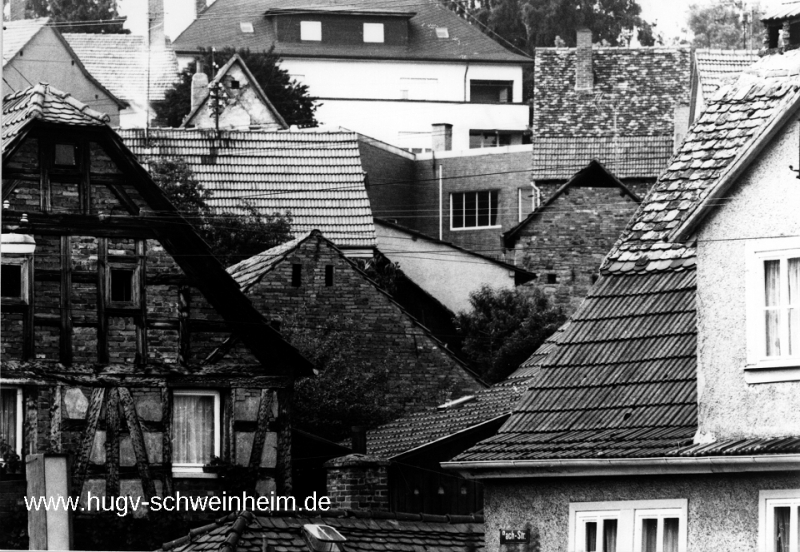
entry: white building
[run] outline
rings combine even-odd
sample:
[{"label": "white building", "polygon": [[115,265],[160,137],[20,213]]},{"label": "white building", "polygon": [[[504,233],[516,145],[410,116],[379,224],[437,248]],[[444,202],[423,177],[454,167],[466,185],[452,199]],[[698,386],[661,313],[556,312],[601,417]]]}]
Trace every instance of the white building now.
[{"label": "white building", "polygon": [[282,66],[299,81],[309,86],[309,93],[321,101],[316,120],[324,124],[339,125],[406,149],[417,151],[430,150],[434,139],[441,138],[432,132],[433,124],[452,124],[452,149],[520,144],[529,121],[529,108],[522,100],[522,67],[533,60],[510,52],[435,0],[403,0],[390,4],[357,0],[343,4],[306,0],[288,3],[275,0],[216,0],[173,43],[181,64],[187,63],[203,48],[249,48],[252,52],[273,49],[283,59]]}]

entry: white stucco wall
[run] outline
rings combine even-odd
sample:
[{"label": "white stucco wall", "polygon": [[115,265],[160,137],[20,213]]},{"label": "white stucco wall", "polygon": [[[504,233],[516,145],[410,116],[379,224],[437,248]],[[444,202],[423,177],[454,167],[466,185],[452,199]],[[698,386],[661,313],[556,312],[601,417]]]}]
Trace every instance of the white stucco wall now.
[{"label": "white stucco wall", "polygon": [[786,236],[800,236],[800,182],[788,167],[798,163],[798,122],[792,121],[773,141],[727,194],[721,208],[703,222],[698,231],[698,356],[699,438],[703,441],[738,438],[796,435],[800,426],[800,381],[750,384],[745,381],[745,367],[747,360],[746,255],[748,238]]},{"label": "white stucco wall", "polygon": [[469,253],[461,251],[448,245],[425,239],[412,239],[412,235],[376,222],[375,226],[378,249],[390,260],[399,264],[401,269],[410,279],[454,313],[470,310],[469,295],[484,285],[497,289],[512,289],[515,285],[514,273],[502,266]]}]

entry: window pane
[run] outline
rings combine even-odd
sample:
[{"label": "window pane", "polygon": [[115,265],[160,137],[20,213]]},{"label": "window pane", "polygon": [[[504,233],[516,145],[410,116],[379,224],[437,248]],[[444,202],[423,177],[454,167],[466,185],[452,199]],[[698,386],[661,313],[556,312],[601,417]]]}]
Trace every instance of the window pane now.
[{"label": "window pane", "polygon": [[61,166],[76,166],[76,147],[72,144],[55,144],[55,164]]},{"label": "window pane", "polygon": [[490,192],[480,192],[477,194],[478,204],[478,217],[477,226],[489,226],[490,216],[490,200],[491,196]]},{"label": "window pane", "polygon": [[16,440],[17,414],[16,408],[17,404],[17,389],[2,389],[0,392],[0,441],[4,441],[10,446],[12,450],[16,450],[17,445]]},{"label": "window pane", "polygon": [[316,41],[321,41],[321,22],[317,21],[301,21],[301,40]]},{"label": "window pane", "polygon": [[2,265],[0,273],[0,296],[12,298],[20,298],[22,294],[22,288],[21,265]]},{"label": "window pane", "polygon": [[602,552],[616,552],[617,548],[617,519],[610,519],[603,522],[603,533]]},{"label": "window pane", "polygon": [[780,297],[780,261],[776,260],[764,261],[765,279],[765,306],[770,307],[779,305]]},{"label": "window pane", "polygon": [[585,539],[584,548],[585,552],[597,552],[596,544],[597,540],[597,522],[587,522],[585,526]]},{"label": "window pane", "polygon": [[679,518],[664,518],[663,549],[664,552],[678,552]]},{"label": "window pane", "polygon": [[465,196],[465,227],[475,227],[477,223],[477,210],[476,193],[466,193]]},{"label": "window pane", "polygon": [[498,192],[496,191],[491,192],[491,208],[490,225],[497,225],[498,207]]},{"label": "window pane", "polygon": [[658,519],[642,519],[642,546],[641,548],[642,552],[656,552],[657,546],[657,533]]},{"label": "window pane", "polygon": [[132,302],[132,285],[134,272],[131,270],[125,270],[111,269],[111,300],[115,302]]},{"label": "window pane", "polygon": [[800,258],[790,258],[788,261],[788,274],[789,302],[790,306],[788,313],[789,355],[796,355],[800,346],[800,307],[800,296],[800,262]]},{"label": "window pane", "polygon": [[186,395],[175,395],[173,405],[173,463],[205,464],[209,462],[214,452],[214,434],[215,430],[214,409],[214,396]]},{"label": "window pane", "polygon": [[774,547],[775,552],[789,552],[790,541],[791,537],[790,532],[790,507],[776,507],[774,511],[775,524],[774,531],[775,544]]},{"label": "window pane", "polygon": [[363,41],[366,43],[384,43],[384,25],[381,23],[363,23]]},{"label": "window pane", "polygon": [[464,200],[464,193],[457,193],[452,195],[452,226],[455,228],[460,228],[464,227],[464,210],[463,206]]}]

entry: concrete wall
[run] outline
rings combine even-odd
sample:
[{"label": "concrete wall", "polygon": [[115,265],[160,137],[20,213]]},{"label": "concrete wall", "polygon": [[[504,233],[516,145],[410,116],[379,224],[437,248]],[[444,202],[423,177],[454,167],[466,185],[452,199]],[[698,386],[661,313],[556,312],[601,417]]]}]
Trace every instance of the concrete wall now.
[{"label": "concrete wall", "polygon": [[797,122],[790,122],[764,151],[757,162],[746,171],[732,189],[727,192],[722,207],[704,221],[697,235],[699,241],[697,282],[699,434],[702,440],[795,435],[800,424],[800,385],[798,381],[756,384],[745,383],[745,367],[747,360],[746,256],[747,238],[777,236],[800,236],[800,186],[789,165],[796,165],[799,145]]},{"label": "concrete wall", "polygon": [[688,552],[724,551],[753,552],[758,551],[758,507],[759,491],[775,489],[797,489],[798,479],[795,473],[776,472],[759,474],[740,474],[580,478],[509,480],[504,481],[486,480],[484,490],[484,505],[486,545],[487,552],[511,552],[525,548],[499,544],[499,530],[504,529],[518,529],[530,524],[533,540],[538,540],[538,548],[532,547],[528,551],[564,552],[568,551],[569,515],[569,503],[584,502],[670,499],[688,499],[687,525],[688,531]]},{"label": "concrete wall", "polygon": [[[503,258],[501,234],[520,223],[520,207],[523,219],[532,211],[531,164],[531,145],[514,146],[418,154],[416,165],[417,191],[415,195],[416,200],[417,218],[414,228],[432,237],[439,237],[440,223],[439,200],[439,167],[442,166],[442,202],[441,219],[442,239],[474,251],[499,259]],[[477,229],[451,229],[451,218],[450,199],[452,193],[470,191],[484,191],[497,190],[499,205],[497,227]]]},{"label": "concrete wall", "polygon": [[41,82],[45,82],[62,91],[68,93],[91,108],[110,116],[112,127],[120,124],[120,106],[100,88],[88,79],[51,28],[44,27],[34,37],[3,69],[3,83],[2,88],[3,96]]},{"label": "concrete wall", "polygon": [[376,222],[376,235],[379,249],[388,259],[398,263],[404,274],[429,294],[437,299],[454,313],[470,310],[469,295],[484,285],[497,289],[512,289],[515,285],[514,274],[502,266],[442,243],[422,238],[415,239],[412,234]]}]

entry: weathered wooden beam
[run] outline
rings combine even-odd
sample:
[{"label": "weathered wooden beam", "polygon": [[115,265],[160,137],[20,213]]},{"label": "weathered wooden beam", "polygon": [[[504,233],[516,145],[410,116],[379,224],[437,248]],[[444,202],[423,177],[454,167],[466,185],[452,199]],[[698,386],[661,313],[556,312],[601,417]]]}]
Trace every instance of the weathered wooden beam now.
[{"label": "weathered wooden beam", "polygon": [[118,496],[120,491],[120,459],[119,455],[120,449],[120,429],[119,406],[119,394],[117,389],[110,389],[106,407],[106,495],[112,497]]},{"label": "weathered wooden beam", "polygon": [[125,263],[135,265],[140,261],[137,257],[129,255],[113,255],[109,254],[107,257],[108,262],[113,263]]},{"label": "weathered wooden beam", "polygon": [[172,496],[174,492],[172,473],[172,419],[173,413],[172,392],[168,389],[161,389],[162,421],[164,427],[162,445],[162,465],[164,469],[163,477],[164,491],[164,496]]},{"label": "weathered wooden beam", "polygon": [[97,426],[105,396],[106,388],[99,387],[95,387],[92,391],[86,416],[86,427],[80,448],[74,465],[73,482],[73,495],[80,496],[86,476],[86,472],[94,441],[96,437]]},{"label": "weathered wooden beam", "polygon": [[183,365],[187,365],[191,359],[191,329],[189,325],[191,308],[191,292],[189,286],[183,285],[179,289],[179,349],[179,362]]},{"label": "weathered wooden beam", "polygon": [[148,359],[147,328],[147,295],[146,291],[147,279],[146,269],[147,269],[146,241],[140,239],[135,242],[135,250],[138,260],[138,282],[134,282],[135,289],[133,291],[138,302],[140,315],[136,323],[136,364],[142,365],[147,363]]},{"label": "weathered wooden beam", "polygon": [[261,459],[268,429],[269,422],[272,414],[273,390],[262,388],[259,403],[257,418],[257,428],[254,434],[253,442],[250,456],[248,464],[249,469],[255,471],[260,467]]},{"label": "weathered wooden beam", "polygon": [[[35,272],[35,281],[61,282],[61,270],[53,269],[37,269]],[[96,283],[96,272],[92,271],[85,271],[73,270],[71,274],[73,284],[74,283]]]},{"label": "weathered wooden beam", "polygon": [[79,142],[79,151],[80,157],[78,166],[80,170],[79,196],[82,214],[89,215],[91,212],[91,179],[89,173],[89,168],[91,164],[89,146],[88,140],[83,136]]},{"label": "weathered wooden beam", "polygon": [[62,425],[63,421],[62,412],[62,391],[63,387],[57,384],[52,390],[53,395],[49,413],[50,422],[49,427],[49,434],[48,438],[50,450],[57,453],[62,452]]},{"label": "weathered wooden beam", "polygon": [[198,332],[222,332],[231,331],[231,327],[225,320],[211,320],[193,319],[189,318],[189,323],[191,333]]},{"label": "weathered wooden beam", "polygon": [[35,300],[35,288],[33,280],[35,258],[26,263],[27,269],[27,303],[26,308],[23,314],[23,332],[22,355],[23,360],[28,360],[34,358],[35,336],[34,318],[35,310],[34,306]]},{"label": "weathered wooden beam", "polygon": [[49,214],[51,210],[51,195],[49,175],[50,163],[50,157],[49,153],[53,147],[51,142],[44,136],[38,137],[38,158],[40,185],[40,210],[42,213]]},{"label": "weathered wooden beam", "polygon": [[291,399],[292,389],[288,387],[277,390],[278,402],[278,414],[276,422],[277,426],[278,438],[276,469],[276,492],[280,494],[291,495],[292,491],[292,472],[291,451],[292,443],[291,420],[290,416],[291,410]]},{"label": "weathered wooden beam", "polygon": [[148,457],[138,416],[136,412],[134,403],[129,391],[126,387],[118,387],[119,398],[130,435],[137,466],[145,497],[148,501],[156,494],[154,482],[150,473]]},{"label": "weathered wooden beam", "polygon": [[28,304],[22,301],[12,303],[4,299],[3,301],[0,305],[0,312],[7,313],[21,313],[25,314],[28,310]]},{"label": "weathered wooden beam", "polygon": [[222,425],[223,446],[222,453],[222,458],[228,461],[233,465],[236,465],[235,450],[235,434],[233,430],[234,426],[234,407],[236,399],[237,389],[233,388],[224,402],[224,407]]},{"label": "weathered wooden beam", "polygon": [[97,266],[97,318],[98,322],[97,337],[97,354],[98,362],[102,364],[109,362],[108,338],[108,320],[106,312],[107,290],[107,256],[108,242],[106,237],[98,238],[97,249],[98,253]]},{"label": "weathered wooden beam", "polygon": [[11,194],[17,187],[22,181],[18,179],[9,179],[8,173],[6,173],[2,183],[2,200],[4,201],[9,198]]},{"label": "weathered wooden beam", "polygon": [[140,210],[138,206],[130,197],[125,190],[122,184],[118,182],[105,182],[106,186],[123,206],[130,215],[137,216],[140,214]]},{"label": "weathered wooden beam", "polygon": [[232,335],[225,339],[221,345],[216,348],[204,359],[203,364],[213,364],[225,357],[225,356],[239,341],[237,337]]},{"label": "weathered wooden beam", "polygon": [[165,285],[186,286],[188,283],[188,279],[182,274],[177,273],[173,274],[154,274],[148,276],[148,286],[159,285]]},{"label": "weathered wooden beam", "polygon": [[72,279],[71,240],[69,236],[62,236],[60,241],[61,253],[61,276],[60,295],[61,299],[60,318],[59,347],[59,358],[61,363],[65,365],[71,365],[73,353],[72,340],[73,331],[72,322],[72,308],[71,304],[72,290]]},{"label": "weathered wooden beam", "polygon": [[[30,232],[36,234],[63,235],[80,235],[100,237],[114,237],[152,239],[157,239],[156,232],[164,223],[157,219],[138,216],[123,216],[89,215],[54,213],[43,214],[32,211],[7,210],[4,214],[4,220],[17,220],[25,212],[28,216],[29,222],[28,227]],[[8,224],[4,221],[4,227]]]}]

